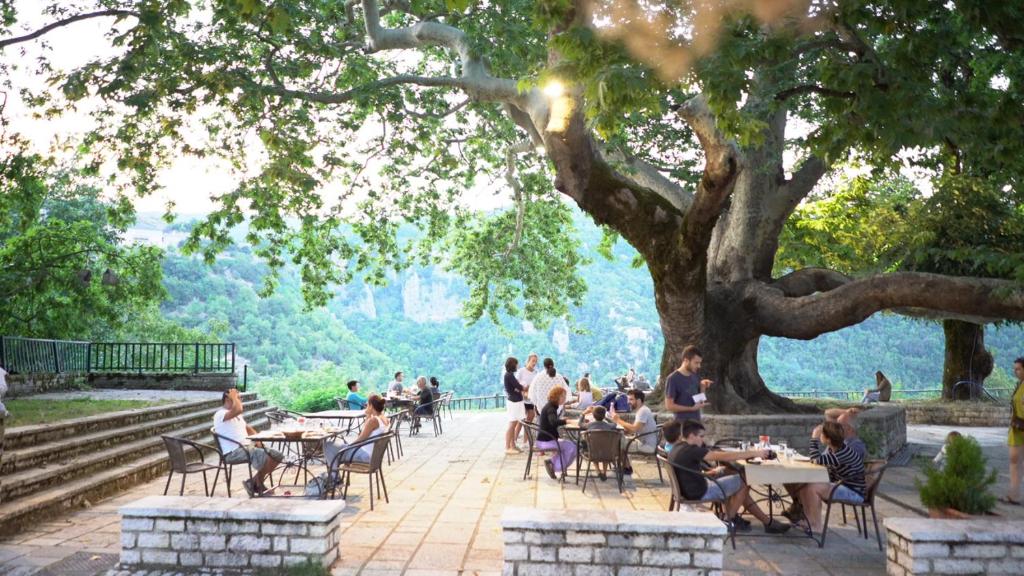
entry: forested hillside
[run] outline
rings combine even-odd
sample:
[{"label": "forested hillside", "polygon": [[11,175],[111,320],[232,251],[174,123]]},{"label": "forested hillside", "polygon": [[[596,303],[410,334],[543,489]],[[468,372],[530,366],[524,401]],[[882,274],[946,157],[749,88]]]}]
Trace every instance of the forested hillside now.
[{"label": "forested hillside", "polygon": [[[656,374],[661,344],[649,273],[631,266],[635,253],[623,242],[615,245],[613,262],[596,255],[602,233],[580,217],[578,227],[592,261],[582,272],[589,289],[584,306],[574,311],[575,327],[559,322],[542,329],[510,319],[498,327],[485,320],[467,326],[460,316],[460,302],[468,292],[459,278],[433,268],[418,268],[392,276],[387,287],[373,288],[360,283],[339,288],[327,308],[304,312],[298,277],[288,269],[274,295],[264,299],[258,295],[266,270],[246,248],[231,249],[210,268],[195,258],[181,256],[171,247],[164,261],[164,282],[171,298],[162,306],[166,315],[185,326],[220,332],[220,336],[236,343],[262,391],[276,401],[290,403],[303,394],[355,377],[378,389],[399,369],[409,375],[437,375],[445,387],[453,387],[461,394],[488,394],[497,391],[500,367],[506,355],[524,356],[531,351],[554,357],[560,368],[575,377],[590,370],[603,385],[631,366],[652,377]],[[862,324],[806,342],[771,338],[762,339],[760,358],[762,372],[770,387],[777,390],[818,390],[861,389],[870,384],[875,370],[882,370],[901,388],[936,388],[941,376],[943,348],[942,330],[936,323],[878,314]],[[1007,384],[1006,369],[1015,354],[1024,353],[1019,327],[991,328],[987,340],[999,366],[989,385]],[[135,234],[173,244],[182,226],[164,229],[158,220],[142,216]]]}]

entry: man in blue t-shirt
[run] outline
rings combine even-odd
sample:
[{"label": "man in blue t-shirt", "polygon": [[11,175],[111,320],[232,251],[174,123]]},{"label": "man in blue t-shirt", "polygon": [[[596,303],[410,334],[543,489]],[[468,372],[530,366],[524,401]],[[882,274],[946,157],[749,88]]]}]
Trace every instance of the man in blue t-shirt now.
[{"label": "man in blue t-shirt", "polygon": [[699,350],[692,344],[683,349],[683,357],[681,366],[668,377],[666,381],[665,402],[667,410],[674,413],[677,420],[682,421],[691,419],[700,420],[701,416],[700,411],[707,401],[695,402],[694,396],[706,392],[712,381],[707,379],[700,379],[698,375],[702,361],[702,356]]},{"label": "man in blue t-shirt", "polygon": [[368,401],[366,397],[358,393],[359,384],[357,380],[352,380],[347,383],[347,385],[349,392],[346,398],[350,410],[360,410],[365,409]]}]

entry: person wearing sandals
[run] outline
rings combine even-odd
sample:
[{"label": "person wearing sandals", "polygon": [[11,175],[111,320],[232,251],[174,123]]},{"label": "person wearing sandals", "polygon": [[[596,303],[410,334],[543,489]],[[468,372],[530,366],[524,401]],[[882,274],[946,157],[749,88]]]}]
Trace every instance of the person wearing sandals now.
[{"label": "person wearing sandals", "polygon": [[1008,440],[1010,467],[1010,482],[1007,496],[1001,501],[1007,504],[1018,506],[1022,503],[1020,490],[1022,477],[1024,473],[1024,357],[1019,357],[1014,361],[1013,370],[1018,382],[1011,397],[1011,421],[1008,433]]},{"label": "person wearing sandals", "polygon": [[389,420],[384,414],[386,402],[382,396],[374,394],[369,397],[364,412],[366,416],[361,432],[351,443],[347,443],[343,440],[330,441],[325,444],[325,455],[328,463],[332,463],[339,452],[342,454],[340,463],[348,463],[352,462],[365,463],[370,463],[373,447],[372,442],[355,448],[351,446],[380,435],[388,431],[390,424]]},{"label": "person wearing sandals", "polygon": [[219,437],[220,447],[228,464],[242,464],[248,461],[257,472],[254,477],[243,482],[243,486],[250,497],[266,492],[264,481],[284,459],[283,453],[258,443],[251,447],[247,436],[258,432],[246,423],[243,414],[244,408],[237,389],[233,388],[222,393],[222,408],[217,410],[214,415],[214,431]]},{"label": "person wearing sandals", "polygon": [[550,390],[547,396],[547,402],[540,413],[539,424],[539,432],[534,446],[541,451],[555,452],[560,458],[544,460],[545,468],[551,478],[556,479],[561,471],[575,461],[576,455],[576,443],[567,439],[559,439],[558,429],[566,424],[566,420],[559,417],[559,409],[565,403],[567,395],[566,387],[554,386]]},{"label": "person wearing sandals", "polygon": [[[799,488],[798,497],[810,525],[800,520],[801,528],[806,531],[820,532],[822,527],[821,510],[822,501],[831,494],[835,498],[855,502],[862,502],[865,496],[866,486],[864,459],[861,453],[846,442],[843,426],[839,422],[827,421],[813,432],[808,453],[812,461],[826,467],[829,473],[830,482],[805,484]],[[839,482],[843,483],[836,487]]]}]

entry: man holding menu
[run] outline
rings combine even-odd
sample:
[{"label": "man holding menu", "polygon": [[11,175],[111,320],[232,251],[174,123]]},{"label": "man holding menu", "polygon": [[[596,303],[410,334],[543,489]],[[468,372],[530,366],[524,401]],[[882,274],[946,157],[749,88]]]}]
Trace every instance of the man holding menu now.
[{"label": "man holding menu", "polygon": [[667,410],[675,414],[676,420],[683,421],[692,419],[700,421],[701,415],[700,410],[706,403],[706,391],[713,381],[706,379],[700,379],[698,375],[702,361],[702,355],[695,345],[688,345],[683,350],[681,366],[668,377],[666,383],[665,401]]}]

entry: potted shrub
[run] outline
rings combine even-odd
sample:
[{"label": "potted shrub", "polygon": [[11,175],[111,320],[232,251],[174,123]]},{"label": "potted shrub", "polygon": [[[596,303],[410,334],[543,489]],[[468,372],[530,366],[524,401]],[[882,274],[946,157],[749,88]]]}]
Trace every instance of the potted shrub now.
[{"label": "potted shrub", "polygon": [[973,516],[989,514],[995,506],[996,498],[989,489],[996,482],[997,472],[988,468],[986,459],[979,444],[971,437],[961,436],[950,438],[946,450],[946,461],[944,467],[938,468],[929,463],[925,466],[925,482],[916,481],[920,494],[921,501],[929,510],[930,516],[934,518],[966,518]]}]

